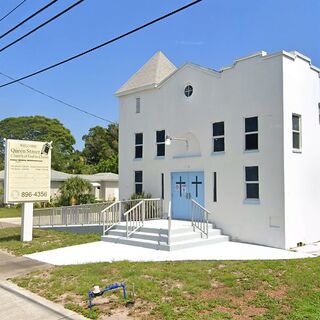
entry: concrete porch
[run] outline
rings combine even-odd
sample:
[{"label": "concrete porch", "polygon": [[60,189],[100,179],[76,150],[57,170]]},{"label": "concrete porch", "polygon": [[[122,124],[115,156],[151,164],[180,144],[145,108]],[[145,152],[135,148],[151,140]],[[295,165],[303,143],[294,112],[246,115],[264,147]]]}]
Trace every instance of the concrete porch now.
[{"label": "concrete porch", "polygon": [[126,234],[126,222],[120,222],[109,230],[108,230],[106,234],[101,237],[102,241],[129,245],[152,249],[168,251],[183,249],[229,241],[229,237],[222,234],[220,229],[216,228],[211,224],[209,222],[208,237],[201,237],[201,233],[197,228],[193,229],[191,221],[171,220],[170,234],[169,231],[169,221],[164,219],[159,219],[155,220],[150,220],[144,221],[144,225],[137,231],[128,237]]}]

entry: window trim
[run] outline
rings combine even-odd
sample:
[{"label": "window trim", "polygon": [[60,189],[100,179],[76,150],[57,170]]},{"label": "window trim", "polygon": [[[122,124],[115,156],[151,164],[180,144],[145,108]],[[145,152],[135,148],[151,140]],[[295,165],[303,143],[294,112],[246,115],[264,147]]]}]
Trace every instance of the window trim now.
[{"label": "window trim", "polygon": [[[214,121],[216,122],[212,122],[211,126],[212,132],[212,154],[218,154],[225,153],[225,121]],[[223,135],[219,135],[215,136],[213,134],[213,125],[217,123],[223,123],[223,130],[224,134]],[[214,148],[214,143],[215,139],[220,139],[223,138],[223,142],[224,146],[223,150],[219,151],[215,151]]]},{"label": "window trim", "polygon": [[[134,137],[134,144],[135,148],[134,149],[134,159],[142,159],[143,157],[143,132],[135,132]],[[136,141],[136,135],[138,134],[142,134],[142,142],[141,144],[137,144]],[[137,147],[140,147],[140,145],[142,149],[141,156],[142,157],[136,157],[136,153]]]},{"label": "window trim", "polygon": [[[244,190],[245,194],[244,201],[246,203],[260,203],[260,173],[259,166],[257,165],[248,165],[244,166]],[[257,184],[258,186],[258,198],[248,198],[247,189],[247,185],[250,184]],[[258,180],[247,180],[246,173],[246,168],[250,168],[251,167],[257,167],[258,171]]]},{"label": "window trim", "polygon": [[[302,149],[302,119],[301,114],[293,113],[292,114],[291,120],[292,122],[292,148],[293,152],[300,153],[301,153]],[[295,148],[294,145],[294,141],[293,137],[294,133],[298,133],[299,137],[299,148]],[[298,117],[299,121],[299,130],[295,130],[293,127],[293,117]]]},{"label": "window trim", "polygon": [[[253,152],[258,152],[259,150],[259,117],[257,114],[256,116],[252,116],[244,117],[243,123],[244,125],[244,152],[248,153]],[[255,149],[247,149],[246,146],[246,139],[247,135],[254,135],[252,134],[257,134],[257,148]],[[257,118],[257,131],[254,131],[246,132],[246,119],[250,119],[248,118]]]}]

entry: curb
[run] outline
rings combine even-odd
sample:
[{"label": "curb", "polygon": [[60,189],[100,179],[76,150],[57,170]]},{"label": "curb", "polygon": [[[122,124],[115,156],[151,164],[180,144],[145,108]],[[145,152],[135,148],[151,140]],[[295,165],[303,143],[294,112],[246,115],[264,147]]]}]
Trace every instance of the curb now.
[{"label": "curb", "polygon": [[35,303],[56,313],[64,319],[77,320],[87,320],[87,318],[83,317],[84,316],[78,314],[73,311],[65,309],[63,306],[59,305],[37,295],[25,289],[21,288],[14,284],[7,281],[0,281],[0,288],[2,288],[12,293],[32,302]]}]

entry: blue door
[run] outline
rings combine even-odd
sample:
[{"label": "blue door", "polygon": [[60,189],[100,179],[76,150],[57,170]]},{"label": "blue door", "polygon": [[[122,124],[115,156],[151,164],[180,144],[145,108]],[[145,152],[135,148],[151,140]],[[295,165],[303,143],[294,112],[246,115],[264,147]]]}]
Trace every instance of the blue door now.
[{"label": "blue door", "polygon": [[204,205],[204,176],[203,172],[176,172],[171,174],[171,190],[172,212],[172,219],[191,220],[191,199],[193,199],[199,203],[200,205]]}]

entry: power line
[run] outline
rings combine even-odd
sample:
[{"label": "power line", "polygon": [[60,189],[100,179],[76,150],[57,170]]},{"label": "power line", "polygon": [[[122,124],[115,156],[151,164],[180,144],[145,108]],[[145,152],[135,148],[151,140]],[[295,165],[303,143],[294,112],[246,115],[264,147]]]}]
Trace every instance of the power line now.
[{"label": "power line", "polygon": [[144,24],[125,33],[118,36],[99,45],[83,52],[61,61],[45,68],[39,70],[28,75],[19,78],[7,83],[0,85],[0,88],[7,86],[20,81],[34,76],[54,68],[80,57],[105,46],[130,35],[160,21],[188,8],[202,1],[203,0],[196,0],[167,14],[153,20]]},{"label": "power line", "polygon": [[53,17],[47,20],[35,28],[30,31],[19,38],[15,40],[7,45],[1,48],[0,51],[1,52],[5,50],[15,44],[33,33],[46,25],[59,17],[72,9],[84,1],[85,0],[80,0],[75,3],[59,13]]},{"label": "power line", "polygon": [[[74,109],[85,114],[96,118],[112,124],[115,124],[115,122],[104,118],[98,115],[94,114],[76,106],[66,102],[60,99],[53,97],[53,96],[46,93],[35,88],[24,83],[20,81],[17,81],[17,83],[35,92],[51,99],[70,108]],[[9,79],[14,80],[16,80],[14,78],[2,72],[0,72],[0,74]]]},{"label": "power line", "polygon": [[18,28],[26,22],[28,21],[46,9],[52,5],[59,0],[54,0],[52,1],[43,7],[38,10],[15,26],[11,28],[11,29],[4,33],[5,34],[0,35],[0,39],[1,39],[10,33]]},{"label": "power line", "polygon": [[15,7],[0,19],[0,22],[10,15],[12,13],[17,9],[24,3],[27,1],[25,0],[24,0],[21,2]]}]

